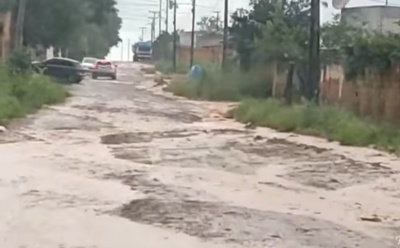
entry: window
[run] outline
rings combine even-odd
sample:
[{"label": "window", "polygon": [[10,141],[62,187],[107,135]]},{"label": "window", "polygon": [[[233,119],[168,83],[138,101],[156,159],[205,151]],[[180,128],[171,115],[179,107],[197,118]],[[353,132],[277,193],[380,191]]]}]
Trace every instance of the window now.
[{"label": "window", "polygon": [[97,60],[92,58],[85,58],[83,61],[83,63],[95,64]]}]

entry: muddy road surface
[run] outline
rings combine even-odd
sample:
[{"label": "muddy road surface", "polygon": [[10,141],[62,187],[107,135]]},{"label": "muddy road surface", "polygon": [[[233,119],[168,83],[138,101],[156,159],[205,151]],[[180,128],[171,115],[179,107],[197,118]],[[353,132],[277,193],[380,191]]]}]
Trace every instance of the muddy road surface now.
[{"label": "muddy road surface", "polygon": [[140,64],[120,64],[119,81],[99,80],[88,80],[71,88],[73,96],[65,104],[49,107],[23,121],[16,122],[6,133],[0,134],[0,247],[9,248],[189,248],[239,247],[310,248],[314,247],[333,248],[386,248],[399,247],[395,239],[400,233],[400,159],[369,149],[344,147],[319,139],[297,135],[280,133],[267,129],[247,129],[241,124],[222,118],[220,114],[228,104],[197,102],[174,98],[153,87],[154,82],[141,73]]}]

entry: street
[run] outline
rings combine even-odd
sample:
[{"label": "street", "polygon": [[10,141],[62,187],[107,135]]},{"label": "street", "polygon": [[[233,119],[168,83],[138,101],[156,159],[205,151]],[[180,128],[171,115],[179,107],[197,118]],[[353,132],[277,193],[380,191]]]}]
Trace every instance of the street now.
[{"label": "street", "polygon": [[307,247],[342,248],[346,247],[381,248],[398,247],[396,237],[400,235],[400,158],[370,149],[346,147],[317,138],[278,132],[264,128],[248,129],[242,124],[223,118],[222,113],[230,107],[230,103],[195,102],[174,97],[153,86],[155,82],[142,73],[140,64],[123,63],[119,67],[119,81],[86,79],[82,84],[70,87],[72,95],[65,104],[47,107],[37,114],[12,124],[7,132],[0,135],[0,201],[0,248],[174,248],[255,247],[294,248]]}]

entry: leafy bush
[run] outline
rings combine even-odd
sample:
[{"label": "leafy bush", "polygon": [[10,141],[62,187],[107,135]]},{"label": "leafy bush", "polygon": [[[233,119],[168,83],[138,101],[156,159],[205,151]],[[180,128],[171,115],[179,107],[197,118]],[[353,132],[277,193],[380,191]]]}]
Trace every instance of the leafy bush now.
[{"label": "leafy bush", "polygon": [[15,74],[22,73],[26,73],[30,71],[31,69],[31,59],[30,55],[28,51],[23,49],[21,49],[13,52],[7,62],[8,67],[11,73]]},{"label": "leafy bush", "polygon": [[[155,62],[155,66],[156,70],[161,72],[165,74],[170,74],[174,73],[173,67],[173,63],[170,61],[162,60]],[[189,69],[189,65],[187,65],[183,63],[177,63],[177,68],[175,73],[181,74],[185,74],[188,73]]]},{"label": "leafy bush", "polygon": [[10,119],[21,117],[27,114],[31,113],[40,108],[44,105],[57,103],[62,101],[67,97],[67,93],[64,87],[56,83],[51,79],[42,75],[26,73],[20,74],[11,73],[9,67],[0,64],[0,124],[6,124]]},{"label": "leafy bush", "polygon": [[344,145],[363,146],[368,146],[372,145],[393,151],[400,151],[400,129],[388,124],[378,123],[357,116],[349,112],[334,107],[310,105],[298,105],[288,106],[274,99],[261,100],[253,99],[245,99],[233,113],[234,117],[239,121],[246,123],[250,122],[260,126],[270,127],[280,131],[310,134],[327,138],[330,140],[334,140]]}]

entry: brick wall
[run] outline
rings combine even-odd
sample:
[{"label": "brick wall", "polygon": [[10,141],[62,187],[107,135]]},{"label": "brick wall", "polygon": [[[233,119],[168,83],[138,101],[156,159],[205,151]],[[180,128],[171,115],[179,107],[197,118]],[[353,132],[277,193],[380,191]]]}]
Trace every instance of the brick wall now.
[{"label": "brick wall", "polygon": [[[218,46],[216,47],[207,47],[195,48],[194,51],[194,60],[198,62],[209,63],[221,63],[222,53],[222,47]],[[181,63],[189,63],[190,61],[190,47],[180,46],[182,47],[178,47],[178,49],[179,59]]]}]

